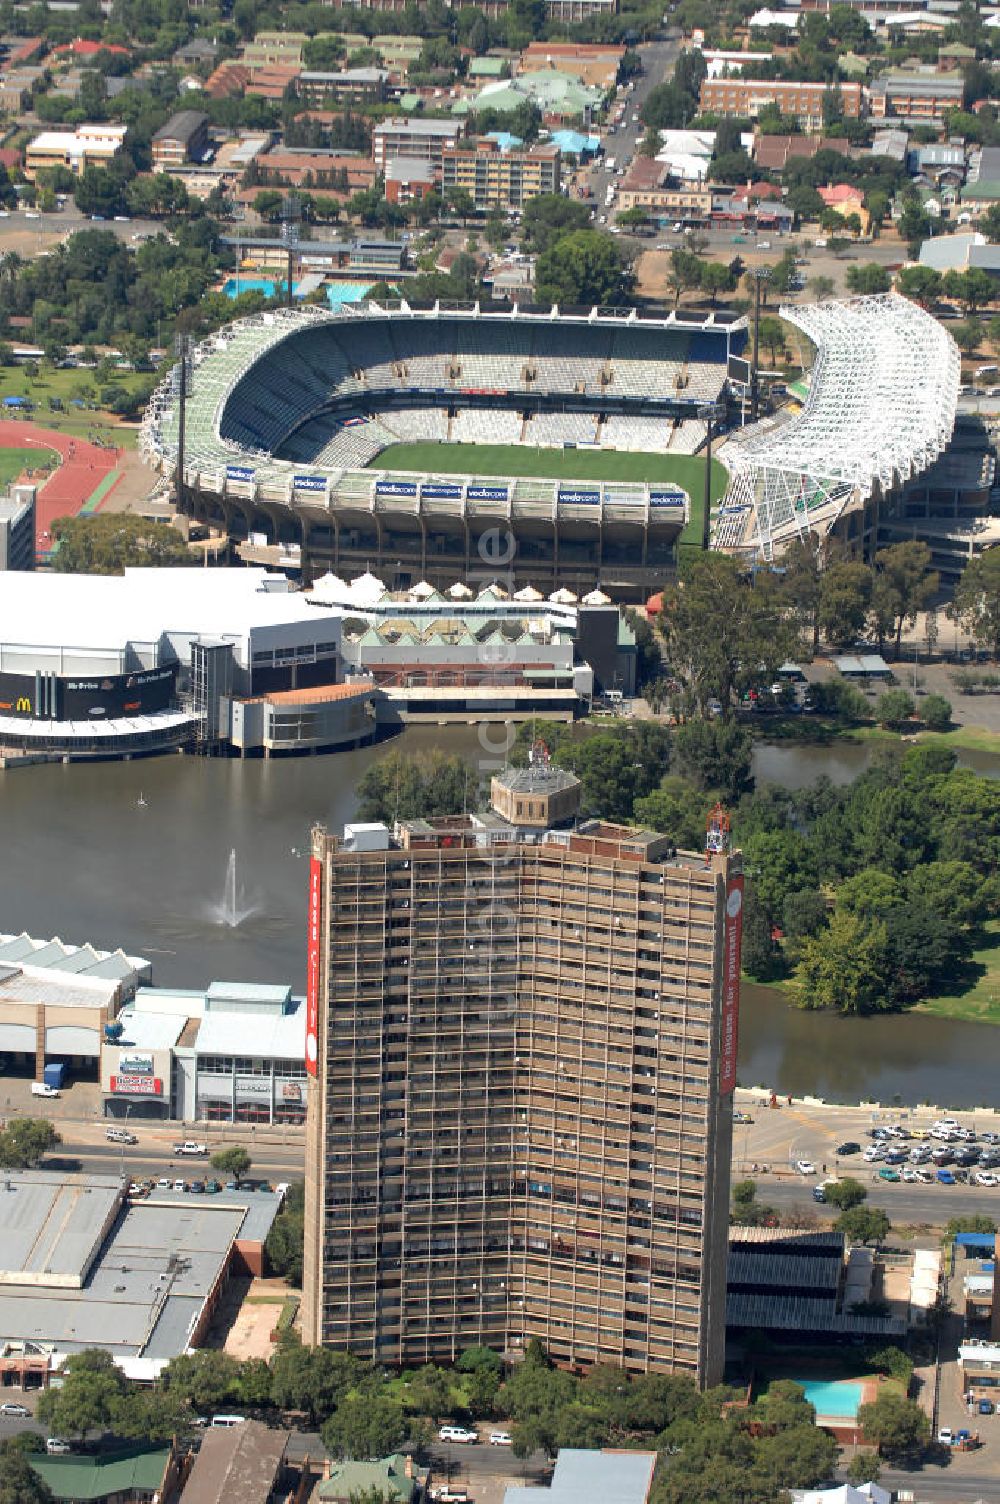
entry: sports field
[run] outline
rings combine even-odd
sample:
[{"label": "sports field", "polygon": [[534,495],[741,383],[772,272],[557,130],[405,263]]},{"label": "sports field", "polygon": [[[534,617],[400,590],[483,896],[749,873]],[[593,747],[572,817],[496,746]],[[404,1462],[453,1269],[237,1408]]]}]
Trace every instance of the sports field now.
[{"label": "sports field", "polygon": [[[671,482],[683,488],[690,496],[690,516],[680,542],[700,542],[705,465],[704,457],[655,453],[426,442],[391,445],[373,459],[368,467],[381,470],[429,472],[483,476],[501,476],[585,480]],[[711,494],[713,503],[721,497],[726,487],[726,470],[713,460]]]},{"label": "sports field", "polygon": [[0,488],[6,488],[26,469],[40,469],[47,465],[52,466],[58,457],[50,448],[0,447]]}]

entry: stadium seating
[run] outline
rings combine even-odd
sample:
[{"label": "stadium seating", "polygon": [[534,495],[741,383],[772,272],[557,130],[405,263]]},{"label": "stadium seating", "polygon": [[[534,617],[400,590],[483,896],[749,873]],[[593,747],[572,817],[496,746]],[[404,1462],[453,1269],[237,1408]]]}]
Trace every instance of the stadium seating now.
[{"label": "stadium seating", "polygon": [[659,417],[612,414],[606,417],[600,428],[599,441],[603,447],[631,451],[661,452],[667,450],[673,425],[671,420]]},{"label": "stadium seating", "polygon": [[594,444],[596,436],[597,419],[595,414],[539,412],[533,415],[525,424],[523,442],[536,445]]},{"label": "stadium seating", "polygon": [[522,420],[519,413],[509,409],[490,410],[471,408],[461,408],[456,412],[451,425],[451,441],[455,443],[512,444],[520,442],[522,430]]},{"label": "stadium seating", "polygon": [[707,440],[707,424],[701,420],[682,420],[673,431],[668,447],[669,453],[694,455]]}]

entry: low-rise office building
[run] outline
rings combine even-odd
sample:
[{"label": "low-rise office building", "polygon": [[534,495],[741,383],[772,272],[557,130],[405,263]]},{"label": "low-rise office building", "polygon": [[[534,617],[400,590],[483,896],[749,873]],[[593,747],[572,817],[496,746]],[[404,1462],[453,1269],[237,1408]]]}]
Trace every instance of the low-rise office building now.
[{"label": "low-rise office building", "polygon": [[960,74],[949,75],[914,73],[890,73],[875,80],[869,90],[871,115],[878,119],[895,118],[914,123],[943,120],[947,110],[962,108],[964,81]]},{"label": "low-rise office building", "polygon": [[90,165],[106,166],[122,149],[128,126],[109,123],[96,124],[81,124],[72,131],[55,130],[42,132],[27,145],[25,153],[24,173],[27,180],[32,183],[40,169],[62,165],[78,176]]},{"label": "low-rise office building", "polygon": [[[830,86],[821,81],[753,80],[739,76],[703,80],[700,89],[700,109],[702,113],[755,119],[767,105],[777,106],[783,115],[795,116],[805,130],[820,130],[824,123],[824,102],[830,92]],[[862,91],[859,83],[841,83],[836,87],[842,112],[845,118],[857,118],[861,115]]]},{"label": "low-rise office building", "polygon": [[381,122],[373,130],[373,160],[376,171],[383,174],[389,161],[401,157],[429,162],[440,169],[445,148],[454,147],[465,131],[461,121],[416,118],[412,119],[398,118]]},{"label": "low-rise office building", "polygon": [[305,1066],[305,1009],[303,1000],[281,985],[213,982],[207,989],[140,988],[132,1002],[122,1009],[101,1048],[101,1084],[106,1118],[156,1118],[193,1122],[303,1123],[308,1096]]},{"label": "low-rise office building", "polygon": [[506,148],[499,142],[488,139],[477,139],[445,148],[442,157],[442,186],[445,193],[458,190],[468,192],[477,210],[504,209],[520,209],[528,200],[541,194],[553,194],[559,192],[561,152],[551,143],[523,148]]},{"label": "low-rise office building", "polygon": [[11,495],[0,498],[0,572],[16,570],[32,570],[35,563],[35,500],[36,488],[31,485],[20,485],[12,488]]},{"label": "low-rise office building", "polygon": [[154,170],[167,172],[180,167],[188,161],[201,159],[208,145],[208,116],[202,111],[186,110],[177,113],[153,134],[151,147]]},{"label": "low-rise office building", "polygon": [[360,67],[337,72],[303,71],[297,76],[296,87],[301,98],[309,104],[322,105],[327,98],[346,104],[374,103],[383,101],[387,96],[389,77],[387,70],[375,67]]}]

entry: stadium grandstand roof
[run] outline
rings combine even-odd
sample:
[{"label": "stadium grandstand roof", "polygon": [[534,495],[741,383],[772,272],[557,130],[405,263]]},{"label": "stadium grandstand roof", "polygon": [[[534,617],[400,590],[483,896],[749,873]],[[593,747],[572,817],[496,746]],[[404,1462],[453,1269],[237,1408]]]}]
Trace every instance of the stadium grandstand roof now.
[{"label": "stadium grandstand roof", "polygon": [[958,398],[960,358],[957,346],[939,321],[896,293],[780,308],[781,317],[805,334],[816,349],[809,388],[802,411],[783,424],[768,419],[729,438],[720,455],[731,477],[716,520],[715,547],[769,560],[795,537],[824,537],[841,515],[926,470],[946,447],[952,435]]},{"label": "stadium grandstand roof", "polygon": [[[399,440],[408,412],[412,423],[454,407],[469,407],[490,430],[475,441],[497,441],[497,419],[506,412],[515,424],[509,442],[519,442],[524,406],[650,414],[683,411],[693,430],[699,407],[717,399],[725,380],[726,356],[744,346],[746,320],[720,310],[706,315],[629,309],[516,306],[508,311],[484,311],[479,304],[415,306],[404,301],[369,302],[332,311],[311,306],[268,311],[234,323],[204,340],[191,355],[186,412],[185,485],[195,491],[299,508],[464,516],[488,503],[512,516],[577,514],[589,521],[613,520],[616,506],[625,520],[682,526],[687,501],[682,491],[665,483],[595,481],[570,487],[551,479],[400,475],[364,466]],[[172,474],[178,452],[177,370],[157,390],[144,418],[140,442],[153,463]]]}]

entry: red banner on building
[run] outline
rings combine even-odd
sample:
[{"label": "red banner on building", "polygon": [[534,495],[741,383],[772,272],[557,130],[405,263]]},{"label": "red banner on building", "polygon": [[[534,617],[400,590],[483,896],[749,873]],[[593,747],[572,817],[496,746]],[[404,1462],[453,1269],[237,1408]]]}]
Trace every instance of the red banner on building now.
[{"label": "red banner on building", "polygon": [[163,1088],[163,1083],[161,1079],[146,1075],[111,1075],[110,1080],[110,1089],[113,1094],[151,1095],[162,1096]]},{"label": "red banner on building", "polygon": [[737,1065],[743,899],[744,895],[744,881],[742,875],[733,878],[727,887],[725,911],[724,955],[719,1085],[720,1094],[727,1094],[735,1090]]},{"label": "red banner on building", "polygon": [[318,1011],[319,1007],[322,865],[316,856],[310,858],[309,881],[307,971],[305,1062],[307,1073],[315,1078],[318,1070]]}]

